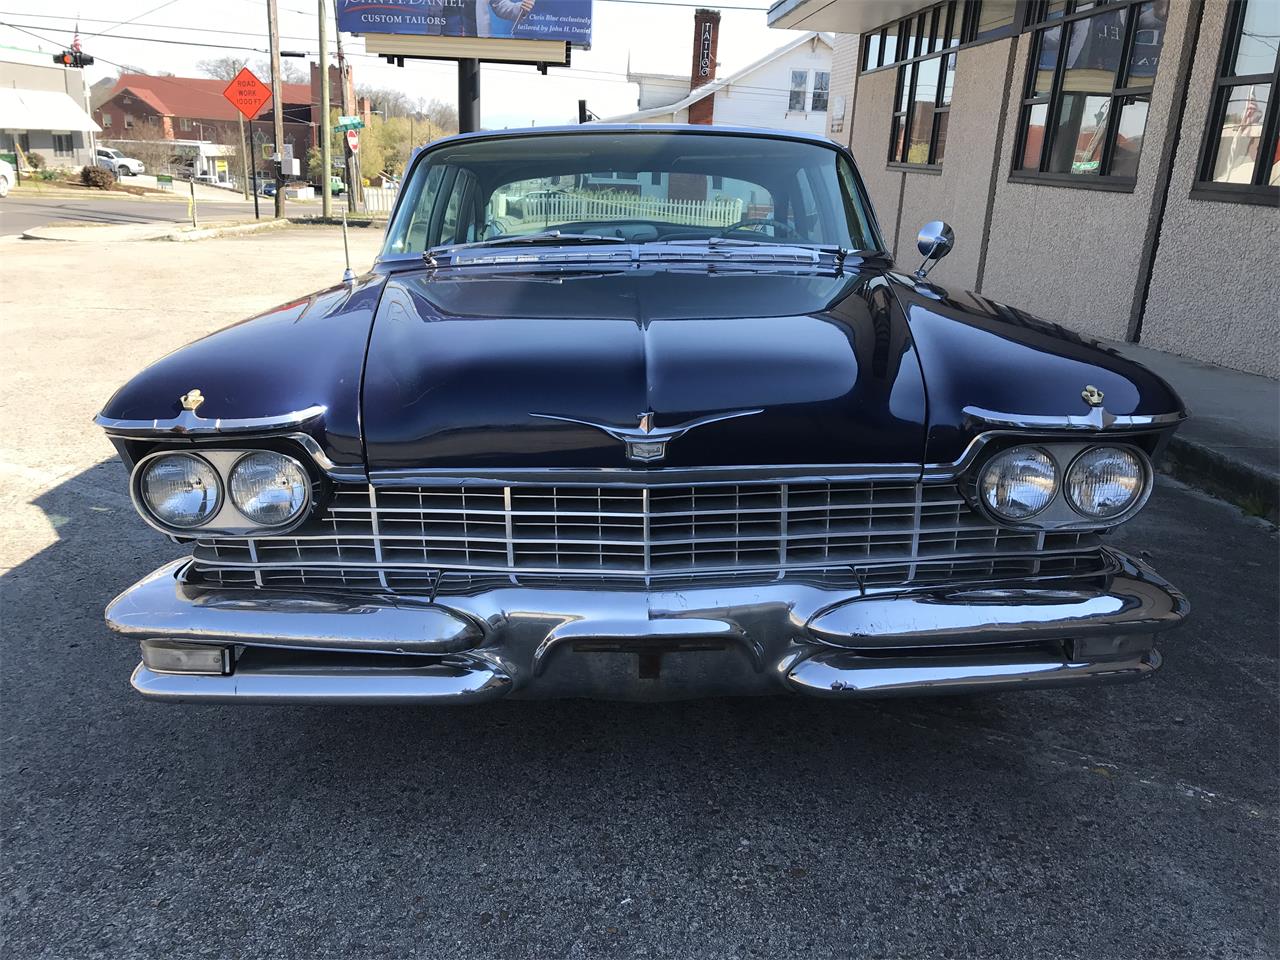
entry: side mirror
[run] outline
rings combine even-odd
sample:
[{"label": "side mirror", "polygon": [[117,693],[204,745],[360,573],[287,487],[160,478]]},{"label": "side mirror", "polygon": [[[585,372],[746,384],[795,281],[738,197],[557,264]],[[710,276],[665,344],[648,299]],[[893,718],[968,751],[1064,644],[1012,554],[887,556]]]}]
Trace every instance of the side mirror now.
[{"label": "side mirror", "polygon": [[942,221],[930,221],[918,232],[917,249],[925,259],[914,275],[919,279],[924,280],[932,268],[930,261],[936,262],[951,252],[955,243],[954,232],[948,224]]}]

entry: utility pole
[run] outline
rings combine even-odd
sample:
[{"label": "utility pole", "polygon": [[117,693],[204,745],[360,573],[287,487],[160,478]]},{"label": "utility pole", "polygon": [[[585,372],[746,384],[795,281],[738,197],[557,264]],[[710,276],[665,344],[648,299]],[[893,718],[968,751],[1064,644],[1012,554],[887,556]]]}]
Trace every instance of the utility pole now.
[{"label": "utility pole", "polygon": [[[251,188],[249,176],[250,153],[246,139],[244,119],[243,115],[237,111],[237,117],[239,125],[239,142],[242,154],[242,171],[243,199],[247,201],[250,197]],[[251,186],[256,191],[256,183]]]},{"label": "utility pole", "polygon": [[274,216],[278,219],[284,218],[285,213],[283,176],[284,138],[279,27],[277,0],[267,0],[273,115],[276,159],[275,168],[276,194],[274,200]]},{"label": "utility pole", "polygon": [[[336,48],[340,79],[341,113],[348,116],[352,115],[352,110],[348,76],[343,49],[341,31],[335,28]],[[357,175],[356,156],[350,152],[344,136],[342,146],[344,152],[347,177],[347,197],[348,207],[351,212],[357,212]],[[338,0],[334,0],[335,19],[337,16],[337,6]]]},{"label": "utility pole", "polygon": [[325,0],[318,0],[319,32],[319,65],[321,92],[321,113],[320,130],[322,171],[320,187],[322,192],[322,215],[325,219],[332,217],[331,174],[330,86],[327,47],[327,12]]}]

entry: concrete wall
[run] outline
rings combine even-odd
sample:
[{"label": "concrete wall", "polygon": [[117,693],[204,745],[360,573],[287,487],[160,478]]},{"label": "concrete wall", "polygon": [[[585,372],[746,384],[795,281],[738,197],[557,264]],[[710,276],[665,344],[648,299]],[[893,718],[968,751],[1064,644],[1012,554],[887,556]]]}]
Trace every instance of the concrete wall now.
[{"label": "concrete wall", "polygon": [[1274,377],[1280,376],[1280,298],[1276,291],[1275,256],[1280,236],[1280,214],[1274,205],[1217,202],[1189,196],[1208,115],[1228,0],[1209,0],[1205,9],[1171,181],[1140,338],[1142,344]]},{"label": "concrete wall", "polygon": [[903,176],[900,171],[888,169],[886,163],[889,147],[890,124],[896,72],[890,68],[859,77],[853,111],[849,144],[874,207],[886,242],[892,248],[896,242],[899,196],[903,186]]},{"label": "concrete wall", "polygon": [[958,51],[955,81],[945,152],[940,174],[907,171],[896,248],[900,268],[914,270],[921,261],[914,241],[921,226],[932,220],[944,220],[952,226],[957,240],[953,252],[936,266],[929,276],[945,286],[974,290],[978,283],[978,274],[992,181],[992,167],[997,161],[999,110],[990,107],[1001,102],[1013,39],[1007,39]]},{"label": "concrete wall", "polygon": [[[996,188],[982,292],[1083,333],[1121,340],[1126,338],[1147,247],[1152,214],[1160,200],[1160,158],[1168,146],[1170,111],[1176,109],[1177,67],[1195,4],[1171,4],[1159,69],[1155,79],[1135,188],[1129,193],[1009,181],[1019,108],[1017,96],[1010,97],[997,171]],[[1013,76],[1015,90],[1025,75],[1033,34],[1019,36]]]},{"label": "concrete wall", "polygon": [[1005,40],[959,50],[945,156],[940,172],[889,167],[887,160],[897,68],[883,69],[860,77],[852,128],[851,146],[874,202],[882,228],[901,269],[914,270],[921,262],[915,245],[916,234],[927,221],[941,219],[953,226],[957,241],[954,251],[936,266],[931,275],[941,284],[969,290],[976,287],[998,138],[999,112],[989,106],[1002,101],[1012,40]]},{"label": "concrete wall", "polygon": [[839,34],[834,37],[831,59],[831,94],[827,120],[827,136],[847,145],[852,134],[851,121],[853,102],[856,87],[860,37],[856,35]]}]

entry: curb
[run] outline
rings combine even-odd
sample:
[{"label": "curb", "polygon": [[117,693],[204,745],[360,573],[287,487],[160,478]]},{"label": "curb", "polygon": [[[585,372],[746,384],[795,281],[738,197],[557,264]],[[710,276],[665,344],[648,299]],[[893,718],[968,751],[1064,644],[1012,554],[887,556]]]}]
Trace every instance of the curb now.
[{"label": "curb", "polygon": [[1239,507],[1248,514],[1264,518],[1274,524],[1280,523],[1280,484],[1275,476],[1229,457],[1205,445],[1174,435],[1159,463],[1159,471]]},{"label": "curb", "polygon": [[278,228],[289,225],[290,221],[286,219],[276,220],[272,219],[244,224],[173,231],[153,239],[159,239],[177,242],[195,241],[224,236],[255,233]]}]

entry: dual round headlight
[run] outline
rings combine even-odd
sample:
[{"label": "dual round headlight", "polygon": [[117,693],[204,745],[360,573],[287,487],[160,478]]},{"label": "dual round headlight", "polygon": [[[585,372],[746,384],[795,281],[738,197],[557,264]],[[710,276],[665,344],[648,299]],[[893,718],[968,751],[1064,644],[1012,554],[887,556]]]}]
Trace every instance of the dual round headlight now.
[{"label": "dual round headlight", "polygon": [[[138,495],[143,507],[160,525],[181,530],[194,529],[205,525],[222,513],[224,506],[224,482],[215,467],[205,457],[186,453],[169,453],[150,459],[142,465],[137,484]],[[254,526],[278,527],[297,519],[306,508],[309,498],[310,480],[306,470],[294,458],[272,451],[258,451],[241,455],[231,467],[226,485],[230,492],[230,506]],[[244,526],[238,517],[222,517],[219,526]]]},{"label": "dual round headlight", "polygon": [[1146,491],[1148,480],[1146,468],[1136,451],[1120,447],[1090,447],[1079,453],[1066,470],[1065,481],[1060,481],[1058,464],[1045,449],[1029,446],[1018,446],[996,455],[983,467],[978,478],[978,494],[987,510],[997,518],[1016,523],[1026,521],[1045,511],[1053,502],[1061,485],[1067,502],[1076,513],[1090,520],[1105,521],[1120,517],[1136,505]]}]

